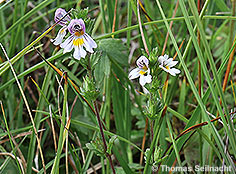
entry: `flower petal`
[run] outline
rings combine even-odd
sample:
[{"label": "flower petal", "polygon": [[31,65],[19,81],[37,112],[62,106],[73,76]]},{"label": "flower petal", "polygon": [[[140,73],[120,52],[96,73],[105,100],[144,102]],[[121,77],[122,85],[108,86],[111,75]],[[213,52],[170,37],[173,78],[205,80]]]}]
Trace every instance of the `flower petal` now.
[{"label": "flower petal", "polygon": [[[58,8],[55,13],[54,19],[57,24],[57,21],[59,25],[64,26],[70,21],[71,21],[71,19],[69,15],[65,16],[67,13],[64,9],[60,8]],[[64,19],[61,19],[62,18]]]},{"label": "flower petal", "polygon": [[[86,49],[88,52],[93,53],[94,52],[93,49],[95,45],[94,46],[94,42],[96,44],[93,40],[89,40],[93,38],[87,36],[90,36],[88,35],[83,34],[85,35],[83,35],[84,41],[84,45],[83,45]],[[96,46],[97,48],[97,45]]]},{"label": "flower petal", "polygon": [[172,62],[173,60],[173,58],[168,58],[170,59],[166,59],[165,62],[166,65]]},{"label": "flower petal", "polygon": [[171,67],[175,66],[178,62],[179,61],[171,61],[167,63],[167,66]]},{"label": "flower petal", "polygon": [[62,41],[66,34],[66,28],[68,27],[62,27],[59,31],[55,39],[52,40],[52,41],[54,45],[58,45],[62,43]]},{"label": "flower petal", "polygon": [[151,75],[147,75],[146,77],[145,75],[146,83],[151,83],[152,79],[152,76]]},{"label": "flower petal", "polygon": [[75,49],[73,56],[74,58],[80,60],[81,56],[83,58],[85,58],[86,54],[87,54],[85,50],[84,50],[82,46],[76,46],[74,47]]},{"label": "flower petal", "polygon": [[176,73],[175,75],[174,70],[173,72],[171,68],[169,71],[169,72],[172,76],[176,76]]},{"label": "flower petal", "polygon": [[172,74],[171,73],[175,74],[174,77],[177,73],[178,75],[181,71],[175,68],[171,68],[170,71],[171,76]]},{"label": "flower petal", "polygon": [[79,47],[82,59],[83,57],[84,59],[87,53],[83,48],[82,46],[80,47]]},{"label": "flower petal", "polygon": [[150,92],[146,89],[148,88],[146,88],[143,86],[142,85],[143,91],[145,94],[150,94]]},{"label": "flower petal", "polygon": [[145,56],[140,56],[142,57],[139,57],[137,61],[136,62],[136,63],[139,68],[143,68],[144,66],[145,65],[148,69],[149,61]]},{"label": "flower petal", "polygon": [[73,48],[75,49],[73,55],[73,56],[75,59],[80,60],[81,58],[80,51],[78,47],[77,46]]},{"label": "flower petal", "polygon": [[74,35],[79,36],[83,35],[85,32],[85,24],[83,20],[81,19],[72,19],[69,24],[68,27],[69,32]]},{"label": "flower petal", "polygon": [[67,53],[65,52],[70,52],[73,48],[73,44],[74,36],[73,35],[69,37],[61,44],[60,43],[61,48],[63,48],[64,49],[63,54]]},{"label": "flower petal", "polygon": [[139,79],[139,82],[141,86],[144,86],[146,83],[146,79],[144,75],[141,75]]},{"label": "flower petal", "polygon": [[84,37],[86,41],[87,41],[91,48],[97,48],[97,45],[95,41],[86,33],[84,33]]},{"label": "flower petal", "polygon": [[167,72],[169,71],[166,69],[166,68],[161,65],[159,65],[160,68]]},{"label": "flower petal", "polygon": [[158,61],[162,66],[163,64],[165,59],[164,56],[159,56]]},{"label": "flower petal", "polygon": [[166,60],[170,57],[166,54],[163,56],[165,60]]},{"label": "flower petal", "polygon": [[131,72],[130,72],[128,77],[130,80],[138,78],[140,75],[140,69],[138,68],[133,69]]}]

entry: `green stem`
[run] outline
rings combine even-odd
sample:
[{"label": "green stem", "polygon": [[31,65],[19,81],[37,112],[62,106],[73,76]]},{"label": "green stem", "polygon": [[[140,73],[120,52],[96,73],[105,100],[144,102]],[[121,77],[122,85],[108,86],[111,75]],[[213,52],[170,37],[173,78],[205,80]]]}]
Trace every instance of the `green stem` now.
[{"label": "green stem", "polygon": [[[127,31],[136,29],[140,26],[137,24],[136,25],[132,25],[132,26],[121,29],[116,31],[112,33],[108,33],[101,36],[95,37],[96,40],[99,40],[110,37],[113,35],[116,35],[124,32],[128,32]],[[236,17],[228,16],[222,16],[210,15],[206,15],[201,17],[204,19],[213,19],[211,20],[215,19],[228,20],[226,19],[231,20],[236,20]],[[142,26],[150,25],[155,24],[163,23],[165,21],[163,20],[157,20],[155,21],[147,22],[142,24]],[[167,21],[179,21],[184,20],[184,17],[176,17],[174,18],[169,18],[165,20]],[[191,19],[195,18],[193,16],[189,16],[189,19],[193,20]]]},{"label": "green stem", "polygon": [[107,33],[107,25],[106,21],[104,7],[105,7],[103,1],[104,0],[99,0],[99,4],[102,17],[102,21],[104,32]]},{"label": "green stem", "polygon": [[[162,124],[163,118],[164,117],[160,116],[159,120],[156,120],[155,125],[156,125],[155,128],[153,139],[151,143],[150,150],[147,157],[146,162],[144,169],[144,172],[142,173],[146,174],[149,169],[148,169],[150,165],[150,162],[153,150],[154,150],[154,146],[156,145],[157,138],[159,133],[160,133],[159,129],[160,130]],[[161,111],[164,112],[164,111],[165,110]]]}]

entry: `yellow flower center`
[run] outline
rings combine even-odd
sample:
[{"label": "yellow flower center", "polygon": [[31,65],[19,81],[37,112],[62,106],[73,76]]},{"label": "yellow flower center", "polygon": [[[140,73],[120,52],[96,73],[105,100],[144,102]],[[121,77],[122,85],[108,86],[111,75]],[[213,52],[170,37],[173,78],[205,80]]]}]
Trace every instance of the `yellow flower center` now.
[{"label": "yellow flower center", "polygon": [[145,75],[146,73],[146,72],[141,70],[139,73],[142,75]]},{"label": "yellow flower center", "polygon": [[83,38],[79,38],[74,40],[73,41],[73,45],[77,46],[81,46],[84,42]]},{"label": "yellow flower center", "polygon": [[63,28],[61,31],[61,35],[64,31],[64,30]]},{"label": "yellow flower center", "polygon": [[75,31],[75,35],[79,37],[80,36],[84,34],[83,29],[82,31],[76,32]]},{"label": "yellow flower center", "polygon": [[141,69],[139,73],[142,75],[145,75],[146,74],[148,69],[147,66],[143,65],[142,70]]},{"label": "yellow flower center", "polygon": [[166,69],[169,70],[170,70],[170,67],[169,66],[165,66]]}]

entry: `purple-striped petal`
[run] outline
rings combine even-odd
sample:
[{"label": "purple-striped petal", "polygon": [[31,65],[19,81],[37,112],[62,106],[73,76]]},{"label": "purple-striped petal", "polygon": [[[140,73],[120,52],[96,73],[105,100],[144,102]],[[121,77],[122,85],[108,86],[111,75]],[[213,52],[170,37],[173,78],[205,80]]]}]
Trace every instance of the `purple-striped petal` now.
[{"label": "purple-striped petal", "polygon": [[[58,8],[55,13],[54,20],[57,24],[57,21],[59,25],[63,26],[67,25],[70,20],[71,22],[71,19],[69,15],[65,15],[68,13],[63,9],[62,8]],[[61,22],[58,22],[59,21]]]}]

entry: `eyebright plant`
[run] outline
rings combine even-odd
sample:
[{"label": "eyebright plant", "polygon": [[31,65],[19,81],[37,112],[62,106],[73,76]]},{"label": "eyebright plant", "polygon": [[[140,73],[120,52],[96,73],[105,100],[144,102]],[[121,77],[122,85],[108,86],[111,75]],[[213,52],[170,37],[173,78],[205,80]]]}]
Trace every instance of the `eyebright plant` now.
[{"label": "eyebright plant", "polygon": [[[74,50],[73,57],[78,60],[85,57],[87,54],[86,50],[87,51],[91,53],[94,53],[93,49],[98,47],[95,41],[86,33],[86,29],[85,24],[83,19],[71,19],[70,16],[65,16],[66,15],[70,15],[63,9],[60,8],[56,10],[55,15],[55,19],[54,17],[55,22],[58,22],[58,24],[64,26],[59,31],[56,38],[53,40],[53,44],[56,45],[60,45],[60,47],[64,49],[63,54],[68,53],[66,52],[71,52],[74,47]],[[71,35],[65,39],[66,40],[62,43],[63,38],[65,37],[66,33],[67,29]],[[86,51],[84,49],[85,47]]]},{"label": "eyebright plant", "polygon": [[[136,63],[138,67],[132,70],[131,71],[128,76],[130,80],[132,80],[138,78],[139,78],[139,83],[143,88],[143,89],[145,93],[149,93],[145,91],[148,90],[144,87],[147,83],[151,83],[152,82],[152,78],[158,75],[155,73],[154,72],[154,76],[150,75],[157,69],[156,65],[156,61],[152,66],[152,73],[149,67],[149,59],[144,56],[142,56],[137,59]],[[178,62],[179,61],[174,61],[173,58],[169,58],[169,56],[165,54],[164,56],[159,56],[157,62],[158,64],[159,62],[159,68],[160,68],[173,76],[175,76],[181,72],[179,69],[173,68]],[[154,52],[156,52],[155,48],[153,51]],[[154,53],[151,55],[153,56]]]},{"label": "eyebright plant", "polygon": [[162,101],[160,96],[157,90],[161,87],[160,82],[158,78],[162,71],[163,70],[173,76],[175,76],[181,72],[181,71],[175,68],[173,68],[178,62],[179,61],[174,61],[173,58],[169,58],[169,56],[165,54],[164,56],[159,56],[157,59],[157,48],[154,48],[150,54],[148,58],[144,56],[139,57],[136,62],[136,64],[138,67],[133,69],[129,74],[129,79],[132,80],[138,78],[139,78],[139,83],[141,86],[146,97],[147,97],[147,101],[144,114],[151,120],[154,120],[159,117],[159,114],[163,107]]}]

